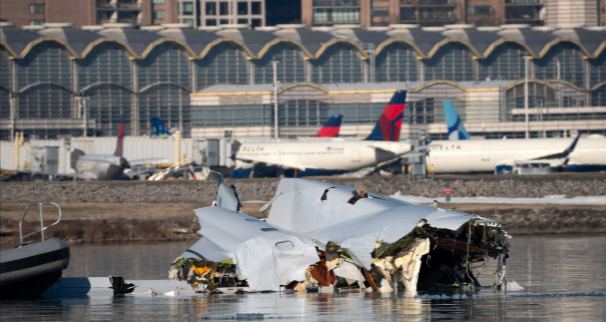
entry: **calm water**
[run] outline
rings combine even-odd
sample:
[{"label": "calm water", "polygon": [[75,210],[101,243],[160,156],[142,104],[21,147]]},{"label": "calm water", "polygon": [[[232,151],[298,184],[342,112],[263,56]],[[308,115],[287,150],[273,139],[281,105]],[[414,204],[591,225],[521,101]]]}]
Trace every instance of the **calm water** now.
[{"label": "calm water", "polygon": [[[511,321],[539,320],[552,321],[606,321],[606,297],[596,296],[592,292],[606,293],[606,236],[546,236],[514,238],[507,268],[507,279],[514,279],[527,289],[519,292],[496,293],[487,287],[467,293],[457,293],[457,297],[464,295],[471,298],[446,298],[453,291],[441,290],[419,294],[424,297],[446,294],[442,299],[402,298],[392,294],[306,294],[302,295],[256,294],[233,296],[154,297],[148,296],[109,297],[66,299],[42,299],[30,301],[0,301],[0,316],[3,321],[15,320],[32,321],[133,320],[188,321],[232,319],[238,313],[264,313],[266,319],[305,320],[313,321],[358,320],[363,321],[380,320],[397,321],[401,320],[422,321],[438,320]],[[164,279],[170,262],[194,242],[157,244],[119,244],[72,246],[70,267],[63,274],[67,277],[122,275],[128,279]],[[490,265],[479,274],[482,285],[492,285],[494,266]],[[545,297],[556,293],[563,295],[558,297]]]}]

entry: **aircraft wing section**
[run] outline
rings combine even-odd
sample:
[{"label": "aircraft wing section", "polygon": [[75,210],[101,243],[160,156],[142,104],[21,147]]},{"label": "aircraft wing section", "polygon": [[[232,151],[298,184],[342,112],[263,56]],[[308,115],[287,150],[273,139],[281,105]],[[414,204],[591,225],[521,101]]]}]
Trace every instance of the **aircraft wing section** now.
[{"label": "aircraft wing section", "polygon": [[217,262],[231,259],[237,268],[236,272],[239,279],[246,279],[251,288],[258,291],[280,291],[280,285],[285,285],[290,281],[305,279],[305,269],[319,260],[317,252],[311,239],[288,231],[277,228],[267,223],[244,214],[219,207],[208,207],[194,210],[202,228],[199,232],[204,237],[193,245],[180,256],[184,258],[194,258]]},{"label": "aircraft wing section", "polygon": [[130,160],[128,161],[131,166],[135,165],[150,164],[154,164],[163,163],[167,162],[167,159],[163,158],[148,158],[150,159],[146,159]]},{"label": "aircraft wing section", "polygon": [[571,145],[561,152],[559,153],[548,155],[543,156],[532,159],[533,160],[538,160],[557,159],[561,159],[565,158],[567,159],[569,155],[573,152],[580,138],[581,134],[579,133],[576,138],[572,141]]},{"label": "aircraft wing section", "polygon": [[525,164],[523,163],[532,164],[546,164],[550,167],[555,168],[563,166],[567,164],[569,159],[569,155],[573,152],[580,138],[580,132],[569,146],[561,152],[532,158],[524,160],[509,160],[500,163],[503,165],[510,165],[515,163],[520,164]]}]

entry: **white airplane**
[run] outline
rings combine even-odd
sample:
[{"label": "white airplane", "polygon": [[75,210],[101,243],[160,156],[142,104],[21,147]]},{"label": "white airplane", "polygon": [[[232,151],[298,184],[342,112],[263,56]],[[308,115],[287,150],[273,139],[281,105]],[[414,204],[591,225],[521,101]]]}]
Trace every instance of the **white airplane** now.
[{"label": "white airplane", "polygon": [[[412,150],[412,145],[399,142],[399,138],[405,105],[406,91],[397,91],[387,105],[370,135],[364,140],[349,140],[335,139],[328,141],[289,142],[259,143],[245,143],[241,145],[235,155],[237,164],[231,175],[232,178],[240,178],[278,176],[293,176],[296,168],[298,176],[327,175],[337,174],[355,171],[387,161]],[[254,164],[251,166],[244,166],[241,162]]]},{"label": "white airplane", "polygon": [[[429,144],[426,162],[427,167],[437,173],[495,172],[510,171],[513,166],[534,165],[540,165],[552,168],[564,168],[570,171],[594,171],[606,169],[606,138],[599,136],[592,136],[582,139],[576,138],[519,139],[489,140],[453,140],[433,141]],[[453,108],[454,113],[446,113],[447,119],[447,124],[456,124],[451,130],[460,131],[458,135],[452,135],[449,125],[449,137],[459,135],[464,127]],[[453,115],[459,120],[449,122],[448,118]],[[450,107],[445,101],[445,109]]]}]

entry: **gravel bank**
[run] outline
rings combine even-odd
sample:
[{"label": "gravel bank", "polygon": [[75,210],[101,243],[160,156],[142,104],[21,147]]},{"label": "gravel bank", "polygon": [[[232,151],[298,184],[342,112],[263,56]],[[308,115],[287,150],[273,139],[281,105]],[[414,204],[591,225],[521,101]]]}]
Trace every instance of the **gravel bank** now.
[{"label": "gravel bank", "polygon": [[[205,184],[201,181],[131,182],[64,182],[6,183],[0,184],[0,202],[5,203],[51,201],[61,203],[87,202],[104,203],[137,203],[212,202],[216,189],[216,183]],[[402,194],[426,197],[438,197],[442,195],[442,188],[446,186],[454,187],[454,197],[477,197],[538,198],[550,195],[565,195],[569,197],[606,195],[606,178],[576,180],[572,178],[548,180],[524,180],[504,178],[503,180],[442,180],[409,182],[398,177],[389,178],[324,178],[328,182],[358,188],[364,187],[368,191],[390,196],[400,190]],[[241,200],[269,200],[274,196],[279,179],[267,179],[263,180],[251,180],[227,181],[235,185]]]}]

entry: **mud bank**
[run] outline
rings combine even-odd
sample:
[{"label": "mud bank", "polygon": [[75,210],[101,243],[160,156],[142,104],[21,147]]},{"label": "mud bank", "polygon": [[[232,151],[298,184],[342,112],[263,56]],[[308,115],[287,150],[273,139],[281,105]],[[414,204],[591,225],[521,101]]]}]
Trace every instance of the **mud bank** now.
[{"label": "mud bank", "polygon": [[[441,196],[443,187],[448,186],[454,188],[454,197],[474,197],[539,198],[550,195],[565,195],[569,197],[606,195],[606,178],[600,174],[595,177],[528,177],[524,178],[512,177],[481,179],[441,179],[410,182],[400,177],[342,178],[327,177],[318,179],[333,183],[358,188],[364,188],[368,191],[386,195],[391,195],[399,191],[404,195],[410,195],[433,198]],[[0,183],[0,202],[4,203],[53,201],[60,203],[92,202],[97,203],[173,203],[192,202],[211,203],[216,191],[216,183],[205,184],[201,181],[167,181],[159,182],[117,181],[115,182],[44,182],[20,183]],[[228,180],[229,183],[235,185],[241,200],[269,200],[274,196],[279,180],[275,179]]]},{"label": "mud bank", "polygon": [[[46,237],[59,237],[74,243],[104,242],[167,241],[197,240],[200,236],[197,232],[200,228],[192,210],[207,205],[203,204],[154,204],[142,205],[124,204],[70,203],[62,205],[64,218],[61,223],[47,231]],[[606,233],[606,206],[575,206],[565,205],[557,207],[546,205],[509,205],[463,204],[455,206],[457,210],[480,215],[500,222],[508,233],[515,235],[542,234],[553,234]],[[26,204],[1,204],[2,216],[0,220],[0,243],[4,245],[17,245],[19,240],[18,223]],[[267,213],[259,213],[260,204],[244,204],[244,212],[254,217],[261,218],[267,217]],[[39,229],[39,222],[32,220],[25,222],[23,229],[24,233]],[[48,223],[56,219],[56,214],[50,210],[47,217]]]}]

